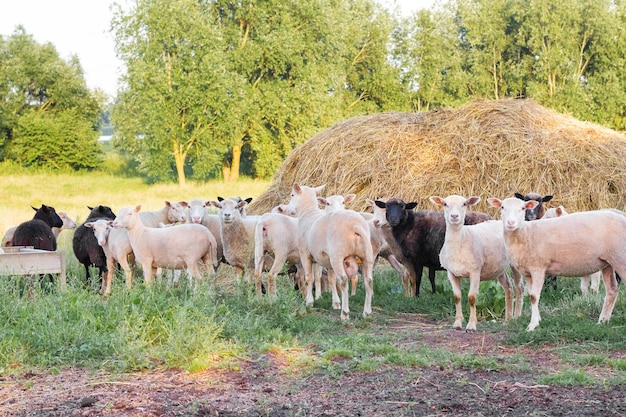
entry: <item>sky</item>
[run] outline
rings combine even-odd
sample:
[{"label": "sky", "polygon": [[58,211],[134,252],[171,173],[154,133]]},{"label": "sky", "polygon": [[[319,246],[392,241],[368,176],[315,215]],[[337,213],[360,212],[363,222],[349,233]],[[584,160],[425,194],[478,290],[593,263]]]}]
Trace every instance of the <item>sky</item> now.
[{"label": "sky", "polygon": [[[117,81],[123,70],[123,63],[116,58],[113,37],[109,31],[112,13],[110,7],[115,1],[111,0],[20,0],[18,1],[5,1],[0,12],[0,36],[10,36],[18,25],[22,25],[27,33],[33,36],[38,43],[52,43],[59,53],[62,59],[67,60],[74,55],[79,58],[87,85],[91,89],[100,88],[113,99],[117,90]],[[435,0],[377,0],[386,7],[398,6],[403,14],[407,15],[419,8],[431,7]]]}]

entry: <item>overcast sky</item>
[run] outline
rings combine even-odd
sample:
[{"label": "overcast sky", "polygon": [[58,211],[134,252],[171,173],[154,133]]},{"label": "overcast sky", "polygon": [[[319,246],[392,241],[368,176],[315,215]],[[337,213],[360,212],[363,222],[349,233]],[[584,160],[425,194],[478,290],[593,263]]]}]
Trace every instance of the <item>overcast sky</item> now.
[{"label": "overcast sky", "polygon": [[[78,55],[88,87],[92,89],[99,88],[105,91],[110,97],[114,97],[117,89],[117,80],[123,68],[121,63],[115,56],[113,36],[109,33],[111,16],[110,5],[116,1],[110,0],[18,0],[3,2],[0,18],[0,36],[10,36],[20,23],[29,35],[33,35],[36,41],[40,43],[50,42],[54,45],[62,58],[67,60],[71,55]],[[398,6],[405,15],[419,8],[431,6],[435,0],[378,0],[387,7]]]}]

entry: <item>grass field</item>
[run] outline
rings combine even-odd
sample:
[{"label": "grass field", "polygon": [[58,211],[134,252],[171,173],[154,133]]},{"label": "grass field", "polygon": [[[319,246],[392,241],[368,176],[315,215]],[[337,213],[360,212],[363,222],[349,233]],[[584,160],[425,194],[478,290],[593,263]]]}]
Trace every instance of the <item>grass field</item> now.
[{"label": "grass field", "polygon": [[[1,277],[0,286],[0,375],[25,373],[30,369],[56,369],[75,366],[123,372],[156,368],[181,368],[192,371],[214,367],[236,369],[241,361],[259,352],[280,351],[299,372],[315,369],[330,373],[352,371],[363,372],[386,365],[414,367],[433,365],[442,360],[454,367],[504,366],[522,369],[528,366],[526,358],[507,358],[506,363],[475,363],[476,357],[452,355],[445,349],[424,347],[412,352],[403,350],[390,332],[377,332],[397,314],[413,314],[450,327],[454,320],[454,306],[451,288],[445,273],[437,274],[437,294],[429,294],[423,281],[423,295],[418,299],[404,297],[401,280],[391,268],[383,264],[376,267],[373,306],[374,314],[368,319],[361,318],[364,296],[363,286],[350,300],[351,321],[346,324],[339,322],[339,313],[332,309],[330,294],[326,294],[309,309],[285,277],[280,279],[277,299],[258,298],[249,286],[239,282],[226,266],[193,291],[184,279],[178,288],[162,282],[146,289],[138,278],[131,291],[125,289],[122,276],[117,274],[110,297],[99,296],[97,285],[86,285],[83,270],[74,257],[71,248],[71,232],[62,232],[59,241],[60,250],[66,251],[68,262],[68,289],[64,292],[36,287],[33,298],[25,297],[24,280],[18,277]],[[612,384],[626,382],[626,359],[612,353],[626,350],[626,298],[619,296],[610,325],[596,325],[604,295],[603,286],[598,295],[580,296],[578,279],[559,279],[559,290],[544,291],[541,301],[542,323],[534,333],[525,332],[530,313],[527,299],[522,317],[503,326],[504,296],[497,282],[482,282],[478,301],[479,331],[505,333],[504,343],[534,347],[557,346],[574,371],[597,365],[611,368],[615,374]],[[138,180],[101,175],[5,175],[1,192],[5,215],[2,221],[3,229],[32,217],[30,205],[49,204],[81,221],[87,213],[86,205],[107,204],[116,211],[126,204],[144,204],[147,209],[159,209],[164,200],[175,201],[200,197],[212,199],[220,195],[259,196],[270,184],[266,182],[244,181],[233,184],[218,183],[192,184],[182,191],[175,185],[147,185]],[[560,383],[569,384],[566,373]],[[468,284],[464,280],[464,298]],[[467,320],[467,302],[463,301]]]}]

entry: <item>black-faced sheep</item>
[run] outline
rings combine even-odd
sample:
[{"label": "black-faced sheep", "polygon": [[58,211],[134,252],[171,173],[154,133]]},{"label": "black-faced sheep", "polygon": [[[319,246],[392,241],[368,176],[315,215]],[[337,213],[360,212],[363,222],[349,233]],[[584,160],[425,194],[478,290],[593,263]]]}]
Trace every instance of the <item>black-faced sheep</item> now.
[{"label": "black-faced sheep", "polygon": [[63,222],[56,212],[54,208],[50,206],[42,205],[39,209],[32,207],[36,212],[32,220],[20,224],[15,230],[12,241],[14,246],[32,246],[36,249],[55,251],[57,247],[56,238],[52,231],[52,227],[62,227]]},{"label": "black-faced sheep", "polygon": [[85,270],[86,282],[89,283],[91,279],[89,268],[93,266],[99,269],[100,284],[102,284],[104,274],[108,272],[106,257],[102,247],[98,243],[92,229],[86,226],[85,223],[102,219],[107,220],[114,220],[116,216],[108,206],[99,205],[95,207],[88,207],[90,210],[88,217],[76,230],[73,237],[73,252],[80,263],[84,265]]}]

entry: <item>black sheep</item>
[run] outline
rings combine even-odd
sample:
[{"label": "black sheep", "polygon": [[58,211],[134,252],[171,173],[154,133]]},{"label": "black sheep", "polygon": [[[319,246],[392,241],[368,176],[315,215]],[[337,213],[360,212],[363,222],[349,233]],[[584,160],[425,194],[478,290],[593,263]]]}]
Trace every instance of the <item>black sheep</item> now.
[{"label": "black sheep", "polygon": [[[386,209],[386,219],[395,243],[389,245],[399,261],[405,265],[409,263],[407,269],[412,276],[410,281],[415,283],[415,297],[419,296],[423,268],[428,267],[432,292],[436,293],[435,278],[435,271],[445,269],[440,265],[439,254],[444,244],[446,224],[443,213],[439,211],[422,210],[416,211],[412,210],[417,206],[416,202],[406,203],[400,198],[392,198],[385,202],[378,200],[374,202],[378,207]],[[493,219],[489,214],[477,212],[468,212],[464,224],[474,224]]]},{"label": "black sheep", "polygon": [[98,243],[92,229],[88,228],[85,223],[100,220],[98,219],[114,220],[116,216],[108,206],[99,205],[95,207],[88,207],[90,210],[88,217],[75,231],[73,239],[73,251],[77,259],[85,267],[86,281],[89,285],[91,278],[89,269],[91,265],[99,269],[100,285],[101,285],[104,274],[108,271],[105,254],[102,248]]},{"label": "black sheep", "polygon": [[62,227],[63,222],[56,212],[54,208],[50,206],[43,205],[39,208],[32,207],[36,212],[32,220],[21,223],[15,230],[13,238],[13,246],[31,246],[36,249],[51,251],[55,251],[57,247],[56,238],[52,231],[52,227]]}]

